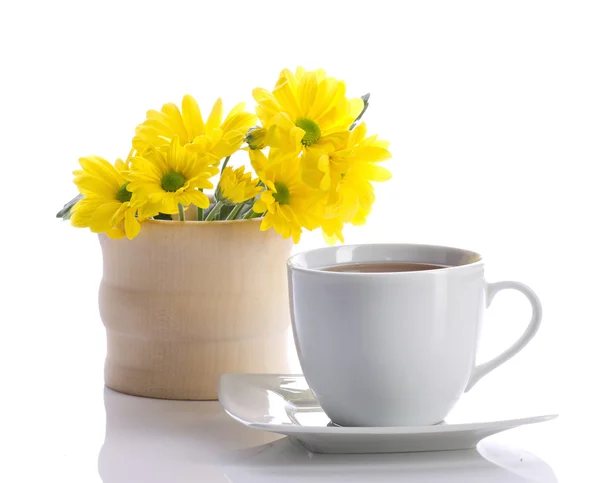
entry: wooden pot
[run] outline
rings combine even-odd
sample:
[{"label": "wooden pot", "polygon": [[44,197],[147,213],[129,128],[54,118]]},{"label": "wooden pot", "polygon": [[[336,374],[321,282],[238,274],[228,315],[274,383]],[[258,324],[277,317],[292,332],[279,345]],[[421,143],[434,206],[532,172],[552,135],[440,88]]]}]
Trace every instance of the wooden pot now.
[{"label": "wooden pot", "polygon": [[272,230],[259,231],[260,219],[219,222],[185,222],[152,220],[143,224],[141,233],[133,240],[114,240],[104,235],[100,236],[103,258],[103,274],[99,296],[100,314],[107,332],[107,354],[105,366],[105,383],[109,388],[128,394],[165,399],[212,400],[217,398],[217,382],[219,374],[229,372],[288,373],[288,330],[290,325],[285,261],[291,254],[292,242],[282,238]]}]

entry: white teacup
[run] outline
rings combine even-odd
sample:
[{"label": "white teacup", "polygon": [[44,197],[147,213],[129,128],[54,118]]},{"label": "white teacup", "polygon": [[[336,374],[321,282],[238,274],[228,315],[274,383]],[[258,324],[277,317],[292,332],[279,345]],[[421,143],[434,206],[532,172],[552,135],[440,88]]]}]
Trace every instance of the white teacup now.
[{"label": "white teacup", "polygon": [[[511,281],[488,283],[484,280],[484,266],[480,255],[466,250],[436,246],[399,244],[381,244],[329,247],[296,254],[288,260],[288,274],[293,332],[300,363],[308,384],[325,412],[333,422],[342,426],[404,426],[436,424],[443,420],[464,392],[469,390],[478,380],[519,352],[534,336],[540,325],[542,310],[539,300],[532,290],[523,284]],[[503,353],[486,363],[474,365],[484,306],[489,306],[496,293],[504,289],[514,289],[523,293],[533,306],[532,318],[523,335]],[[439,265],[445,268],[416,271],[367,273],[327,271],[323,269],[351,264],[408,262]]]}]

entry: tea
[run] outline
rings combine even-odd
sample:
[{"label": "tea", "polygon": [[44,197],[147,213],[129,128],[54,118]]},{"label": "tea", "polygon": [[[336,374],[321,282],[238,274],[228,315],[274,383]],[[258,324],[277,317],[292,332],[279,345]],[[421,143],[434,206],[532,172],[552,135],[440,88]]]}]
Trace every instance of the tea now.
[{"label": "tea", "polygon": [[408,272],[432,270],[447,268],[447,266],[443,265],[425,263],[409,262],[373,262],[371,263],[352,263],[335,265],[324,268],[320,270],[331,272],[369,273],[385,273]]}]

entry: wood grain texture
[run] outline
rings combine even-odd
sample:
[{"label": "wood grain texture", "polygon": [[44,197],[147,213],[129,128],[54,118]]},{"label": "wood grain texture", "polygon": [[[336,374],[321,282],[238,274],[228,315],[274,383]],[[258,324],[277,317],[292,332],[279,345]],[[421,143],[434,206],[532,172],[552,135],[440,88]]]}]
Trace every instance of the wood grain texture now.
[{"label": "wood grain texture", "polygon": [[99,296],[100,314],[107,331],[107,356],[105,366],[105,383],[109,388],[129,394],[166,399],[207,400],[217,399],[217,382],[219,374],[229,372],[254,372],[287,373],[289,369],[287,349],[289,323],[290,325],[285,262],[292,252],[292,242],[283,239],[272,230],[264,232],[259,229],[260,219],[225,222],[193,222],[151,221],[144,223],[140,235],[132,240],[113,240],[104,235],[100,236],[103,258],[103,276]]}]

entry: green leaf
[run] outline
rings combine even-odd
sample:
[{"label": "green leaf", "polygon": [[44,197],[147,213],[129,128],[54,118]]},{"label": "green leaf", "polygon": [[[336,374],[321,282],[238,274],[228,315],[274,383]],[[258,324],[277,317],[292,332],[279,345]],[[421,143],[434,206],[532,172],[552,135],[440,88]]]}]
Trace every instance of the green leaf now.
[{"label": "green leaf", "polygon": [[217,215],[217,220],[225,220],[229,215],[234,208],[234,205],[224,205],[221,209],[219,213]]},{"label": "green leaf", "polygon": [[71,212],[72,208],[74,207],[77,202],[83,198],[83,195],[79,194],[63,206],[63,207],[56,215],[57,218],[61,218],[65,220],[71,219],[70,218],[72,213]]},{"label": "green leaf", "polygon": [[360,97],[363,100],[364,104],[363,110],[361,112],[350,127],[350,130],[352,130],[356,127],[366,111],[369,105],[370,93],[368,93]]}]

